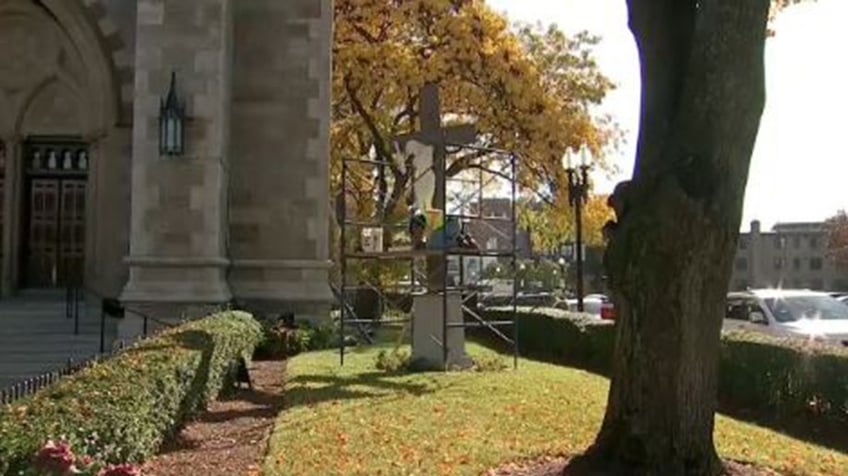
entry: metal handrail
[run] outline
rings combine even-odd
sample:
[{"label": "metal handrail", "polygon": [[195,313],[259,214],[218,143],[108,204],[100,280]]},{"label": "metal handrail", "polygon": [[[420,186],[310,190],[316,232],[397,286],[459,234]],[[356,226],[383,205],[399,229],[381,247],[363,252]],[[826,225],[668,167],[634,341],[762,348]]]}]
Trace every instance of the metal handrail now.
[{"label": "metal handrail", "polygon": [[[144,319],[143,329],[144,339],[148,337],[149,320],[166,328],[174,328],[180,324],[157,319],[139,311],[124,306],[116,299],[105,298],[97,292],[83,286],[68,286],[66,292],[66,319],[75,318],[75,334],[79,335],[79,306],[80,296],[87,293],[101,299],[100,347],[100,352],[78,362],[70,358],[62,368],[31,377],[0,389],[0,405],[9,404],[28,397],[68,376],[75,374],[93,364],[108,358],[123,350],[127,344],[125,340],[119,340],[110,352],[106,352],[105,345],[105,327],[106,317],[117,319],[127,315]],[[123,311],[122,316],[117,316],[119,309]]]},{"label": "metal handrail", "polygon": [[[43,373],[26,379],[0,389],[0,404],[10,404],[33,395],[39,391],[57,382],[63,378],[73,375],[90,366],[95,363],[99,362],[115,353],[113,352],[108,354],[102,353],[94,355],[86,359],[79,361],[69,358],[66,365],[59,369]],[[124,344],[121,340],[118,351],[124,349]]]}]

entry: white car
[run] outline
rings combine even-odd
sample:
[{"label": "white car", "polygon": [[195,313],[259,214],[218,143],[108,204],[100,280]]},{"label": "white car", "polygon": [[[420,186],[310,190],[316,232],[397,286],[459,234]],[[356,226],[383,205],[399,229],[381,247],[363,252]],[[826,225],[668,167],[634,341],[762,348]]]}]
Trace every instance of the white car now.
[{"label": "white car", "polygon": [[803,290],[763,289],[729,293],[726,314],[723,326],[723,330],[741,330],[765,333],[780,337],[799,337],[822,342],[848,346],[848,306],[825,293]]},{"label": "white car", "polygon": [[[605,320],[614,320],[615,318],[614,307],[612,302],[606,295],[600,294],[590,294],[585,296],[583,300],[584,308],[584,313],[592,315]],[[570,311],[577,312],[577,299],[568,299],[568,307]]]}]

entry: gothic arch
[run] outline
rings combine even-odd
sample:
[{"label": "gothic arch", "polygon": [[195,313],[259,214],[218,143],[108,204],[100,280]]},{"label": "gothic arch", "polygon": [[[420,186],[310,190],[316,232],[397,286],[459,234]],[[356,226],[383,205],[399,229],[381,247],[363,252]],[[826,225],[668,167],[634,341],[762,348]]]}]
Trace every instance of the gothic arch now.
[{"label": "gothic arch", "polygon": [[101,48],[101,58],[109,58],[107,68],[111,70],[116,111],[119,122],[123,125],[127,125],[131,123],[133,111],[134,79],[134,54],[115,23],[109,16],[109,11],[103,0],[86,0],[70,2],[66,0],[42,0],[56,15],[60,15],[59,7],[68,7],[72,2],[84,10],[84,16],[96,35]]},{"label": "gothic arch", "polygon": [[[79,133],[85,136],[99,136],[125,121],[127,107],[121,93],[131,93],[131,88],[122,83],[120,69],[114,62],[122,56],[125,63],[131,57],[121,50],[122,41],[116,40],[117,30],[105,19],[94,21],[94,11],[101,11],[92,4],[86,7],[78,0],[0,0],[0,89],[4,89],[11,105],[7,110],[16,134],[27,135],[24,117],[31,114],[29,108],[44,90],[58,87],[63,89],[84,107]],[[132,80],[131,75],[124,74],[124,82]],[[104,27],[114,29],[106,34]],[[59,86],[50,86],[55,81]]]}]

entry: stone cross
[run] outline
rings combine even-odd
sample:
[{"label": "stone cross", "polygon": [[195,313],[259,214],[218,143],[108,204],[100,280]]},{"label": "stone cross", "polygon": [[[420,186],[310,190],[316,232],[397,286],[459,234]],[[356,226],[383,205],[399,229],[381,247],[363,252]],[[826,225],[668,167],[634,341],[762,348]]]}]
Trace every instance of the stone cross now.
[{"label": "stone cross", "polygon": [[463,145],[475,143],[477,136],[475,125],[459,125],[447,127],[442,127],[440,103],[439,85],[427,82],[420,93],[419,112],[420,131],[395,137],[395,142],[401,151],[406,151],[409,143],[414,141],[433,148],[433,158],[432,165],[435,182],[435,194],[432,208],[444,212],[446,208],[445,174],[446,168],[446,149],[448,145]]},{"label": "stone cross", "polygon": [[[406,151],[409,142],[418,142],[433,150],[432,166],[432,178],[422,177],[418,180],[431,180],[434,184],[434,199],[430,205],[433,209],[441,211],[446,223],[446,158],[448,145],[463,145],[475,143],[477,136],[477,131],[474,125],[459,125],[447,127],[442,126],[439,86],[434,83],[426,83],[420,93],[419,113],[420,131],[395,137],[395,142],[401,151]],[[427,257],[427,282],[429,291],[437,291],[443,289],[444,268],[447,264],[442,256]],[[425,171],[415,171],[423,175]],[[417,176],[411,179],[416,180]]]}]

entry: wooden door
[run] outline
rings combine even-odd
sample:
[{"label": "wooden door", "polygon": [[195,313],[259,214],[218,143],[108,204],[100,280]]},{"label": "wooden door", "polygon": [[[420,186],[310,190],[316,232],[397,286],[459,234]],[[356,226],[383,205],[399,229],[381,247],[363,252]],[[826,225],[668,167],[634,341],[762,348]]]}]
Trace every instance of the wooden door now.
[{"label": "wooden door", "polygon": [[26,264],[26,287],[40,288],[55,287],[58,283],[58,257],[60,196],[59,192],[60,180],[53,178],[35,178],[30,181],[29,190],[28,216],[29,220],[28,233],[26,244],[27,249],[25,258]]},{"label": "wooden door", "polygon": [[85,238],[86,180],[89,167],[89,160],[86,145],[80,141],[49,139],[27,141],[24,146],[24,166],[26,179],[23,203],[25,207],[22,228],[22,274],[21,286],[29,288],[52,288],[83,284]]},{"label": "wooden door", "polygon": [[61,185],[59,224],[58,259],[58,270],[57,285],[62,286],[81,284],[83,275],[85,238],[85,207],[86,181],[81,179],[63,179]]},{"label": "wooden door", "polygon": [[82,283],[84,260],[85,201],[86,183],[85,179],[51,178],[32,178],[29,185],[28,234],[26,238],[27,251],[25,259],[26,263],[26,273],[25,286],[31,288],[45,288],[62,287]]}]

